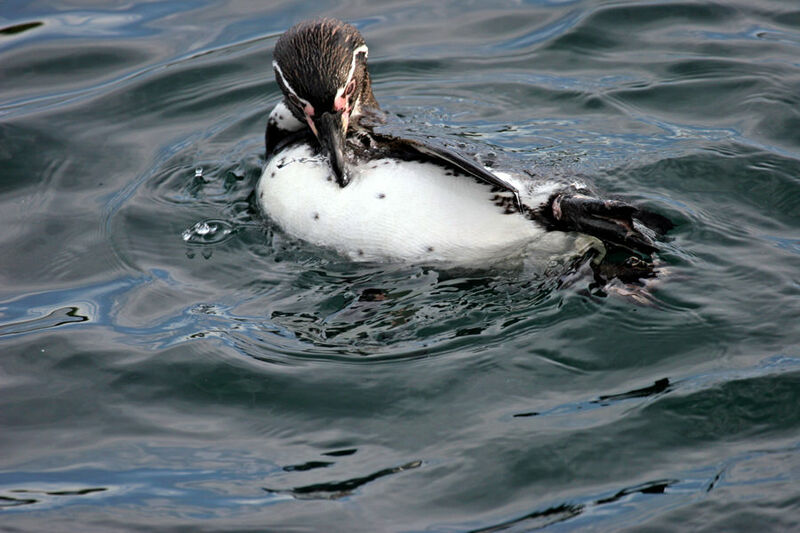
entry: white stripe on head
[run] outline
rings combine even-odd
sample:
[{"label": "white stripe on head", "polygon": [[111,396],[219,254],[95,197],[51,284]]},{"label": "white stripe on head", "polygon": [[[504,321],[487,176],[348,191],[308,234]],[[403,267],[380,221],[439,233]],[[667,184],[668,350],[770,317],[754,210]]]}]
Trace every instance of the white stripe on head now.
[{"label": "white stripe on head", "polygon": [[367,45],[361,45],[354,50],[352,58],[351,66],[345,84],[337,90],[335,97],[335,101],[341,98],[347,86],[353,77],[357,61],[357,57],[359,53],[364,53],[366,58],[368,55],[368,49]]},{"label": "white stripe on head", "polygon": [[307,110],[311,109],[313,115],[314,108],[309,101],[299,96],[296,92],[291,86],[288,82],[283,74],[281,69],[277,61],[273,60],[272,64],[274,69],[278,73],[285,88],[296,98],[304,105],[307,114]]}]

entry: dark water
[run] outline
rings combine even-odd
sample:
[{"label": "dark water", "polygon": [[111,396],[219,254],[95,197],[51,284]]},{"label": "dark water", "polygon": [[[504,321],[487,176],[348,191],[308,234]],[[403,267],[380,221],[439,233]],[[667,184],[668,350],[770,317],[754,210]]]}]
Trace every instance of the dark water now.
[{"label": "dark water", "polygon": [[[493,3],[367,2],[323,3],[117,2],[101,7],[14,1],[0,4],[0,527],[7,531],[208,530],[297,531],[433,531],[624,530],[787,531],[800,527],[800,7],[796,1],[735,3],[542,1]],[[646,306],[616,295],[587,295],[587,278],[561,288],[557,278],[528,271],[449,271],[433,266],[357,264],[284,235],[253,211],[248,200],[262,164],[264,120],[280,94],[269,69],[276,36],[296,21],[324,13],[356,23],[368,41],[376,95],[384,108],[426,128],[480,143],[541,174],[578,175],[607,191],[653,207],[677,223],[661,257],[668,271]]]}]

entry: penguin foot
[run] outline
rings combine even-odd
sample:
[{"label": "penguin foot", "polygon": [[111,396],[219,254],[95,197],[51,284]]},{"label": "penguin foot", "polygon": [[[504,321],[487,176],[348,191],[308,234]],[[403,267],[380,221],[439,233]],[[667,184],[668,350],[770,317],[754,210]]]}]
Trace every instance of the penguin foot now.
[{"label": "penguin foot", "polygon": [[[617,200],[602,200],[581,194],[558,193],[553,196],[546,205],[543,214],[551,229],[563,231],[576,231],[596,237],[605,243],[624,248],[648,257],[658,250],[655,240],[656,235],[663,235],[673,227],[672,222],[660,215]],[[640,267],[632,263],[629,267],[635,271]]]}]

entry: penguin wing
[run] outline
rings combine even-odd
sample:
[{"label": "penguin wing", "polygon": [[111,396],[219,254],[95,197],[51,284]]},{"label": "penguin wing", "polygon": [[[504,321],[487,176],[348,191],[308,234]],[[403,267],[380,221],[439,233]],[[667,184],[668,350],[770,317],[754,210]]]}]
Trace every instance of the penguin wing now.
[{"label": "penguin wing", "polygon": [[384,133],[378,133],[373,131],[370,136],[374,146],[382,146],[386,156],[412,160],[424,160],[450,168],[454,169],[480,182],[490,185],[513,195],[517,208],[523,212],[523,207],[518,189],[514,186],[472,160],[445,146],[410,137],[401,137]]}]

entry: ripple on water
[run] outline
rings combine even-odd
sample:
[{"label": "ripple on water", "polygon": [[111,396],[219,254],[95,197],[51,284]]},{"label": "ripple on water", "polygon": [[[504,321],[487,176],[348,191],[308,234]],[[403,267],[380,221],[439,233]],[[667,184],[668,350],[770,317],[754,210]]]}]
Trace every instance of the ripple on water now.
[{"label": "ripple on water", "polygon": [[497,4],[438,3],[429,10],[407,2],[329,2],[330,13],[356,22],[367,36],[376,95],[383,106],[416,124],[415,133],[451,136],[455,143],[476,143],[481,160],[543,176],[579,179],[667,214],[676,224],[661,253],[664,272],[644,305],[591,286],[592,280],[563,261],[479,270],[413,265],[355,263],[286,235],[254,210],[251,194],[262,169],[265,116],[280,96],[269,67],[276,36],[298,18],[319,14],[318,3],[127,2],[96,9],[66,7],[48,16],[41,4],[15,3],[1,29],[0,161],[2,393],[0,503],[5,527],[35,530],[45,524],[75,529],[102,518],[107,529],[213,528],[290,530],[296,526],[447,531],[685,529],[701,523],[710,530],[795,529],[799,480],[797,318],[800,214],[798,9],[765,1],[724,3],[547,1]]}]

